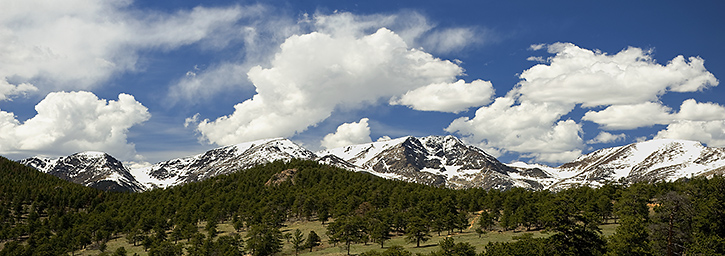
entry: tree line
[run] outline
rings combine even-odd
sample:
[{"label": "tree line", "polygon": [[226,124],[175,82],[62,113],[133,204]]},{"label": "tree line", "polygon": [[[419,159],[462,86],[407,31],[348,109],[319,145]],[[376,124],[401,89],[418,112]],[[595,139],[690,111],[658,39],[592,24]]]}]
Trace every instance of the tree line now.
[{"label": "tree line", "polygon": [[[280,252],[284,239],[288,239],[296,252],[313,249],[322,243],[321,234],[294,231],[284,234],[280,230],[286,222],[296,220],[318,220],[327,226],[326,243],[341,246],[349,252],[350,245],[361,243],[377,243],[383,248],[393,236],[403,236],[418,247],[433,235],[449,234],[469,228],[469,220],[475,217],[479,234],[495,230],[546,230],[552,235],[542,239],[524,235],[509,243],[490,243],[482,246],[484,255],[688,255],[725,255],[725,214],[725,181],[722,177],[700,178],[669,183],[620,185],[607,184],[600,188],[578,187],[556,192],[527,190],[516,188],[505,191],[476,189],[456,190],[384,179],[369,174],[352,172],[305,160],[280,161],[194,183],[139,193],[105,192],[70,183],[2,158],[0,164],[0,240],[4,244],[0,255],[67,255],[84,248],[98,248],[105,254],[125,255],[125,249],[105,253],[105,243],[114,238],[124,237],[130,246],[143,246],[149,255],[272,255]],[[432,255],[476,255],[475,246],[446,239]],[[264,184],[282,170],[296,170],[293,178],[273,185]],[[381,252],[370,251],[364,255],[411,255],[401,247],[390,247]],[[608,222],[619,223],[615,234],[608,238],[602,236],[599,225]],[[231,224],[237,232],[232,235],[218,236],[218,224]]]}]

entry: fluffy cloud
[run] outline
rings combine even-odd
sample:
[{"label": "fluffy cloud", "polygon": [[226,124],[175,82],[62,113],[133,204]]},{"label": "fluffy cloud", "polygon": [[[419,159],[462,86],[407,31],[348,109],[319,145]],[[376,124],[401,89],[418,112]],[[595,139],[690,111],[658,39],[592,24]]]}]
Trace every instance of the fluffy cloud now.
[{"label": "fluffy cloud", "polygon": [[[698,57],[691,57],[687,60],[682,56],[677,56],[665,65],[660,65],[653,60],[650,52],[639,48],[631,47],[613,55],[581,48],[571,43],[556,43],[546,46],[548,52],[556,55],[548,59],[550,63],[537,65],[523,72],[520,76],[522,80],[511,93],[519,97],[524,101],[552,102],[581,104],[586,107],[614,105],[637,104],[650,101],[657,101],[658,97],[669,91],[680,92],[693,92],[718,84],[718,80],[704,68],[704,60]],[[545,46],[538,46],[531,49],[543,48]]]},{"label": "fluffy cloud", "polygon": [[583,143],[580,136],[581,126],[572,120],[560,120],[562,116],[573,109],[573,105],[569,104],[523,102],[517,105],[514,99],[502,97],[497,99],[489,106],[479,108],[472,119],[465,117],[454,120],[445,130],[449,132],[464,135],[469,142],[477,143],[484,148],[491,148],[524,153],[539,160],[550,162],[558,162],[572,159],[580,154]]},{"label": "fluffy cloud", "polygon": [[659,124],[666,125],[681,121],[710,121],[725,120],[725,107],[715,103],[699,103],[693,99],[688,99],[681,104],[679,113],[673,113],[672,109],[659,103],[649,102],[633,105],[616,105],[610,106],[603,110],[598,112],[592,111],[587,112],[582,119],[600,124],[604,130],[627,130],[650,126]]},{"label": "fluffy cloud", "polygon": [[624,130],[635,129],[641,127],[646,127],[658,124],[666,124],[672,122],[672,116],[670,108],[659,103],[651,102],[640,103],[642,104],[628,105],[618,105],[610,106],[601,111],[588,111],[581,120],[591,121],[599,124],[604,130]]},{"label": "fluffy cloud", "polygon": [[69,0],[51,2],[36,0],[11,0],[4,5],[13,7],[4,9],[0,21],[0,82],[0,100],[36,90],[43,92],[65,90],[90,89],[105,81],[115,74],[120,72],[137,70],[138,51],[145,49],[173,49],[180,46],[200,42],[210,46],[221,45],[231,40],[228,35],[235,32],[224,33],[239,19],[255,12],[254,8],[207,8],[197,7],[190,11],[182,11],[172,14],[139,12],[130,7],[131,1],[103,1]]},{"label": "fluffy cloud", "polygon": [[395,98],[391,99],[390,104],[395,105],[406,105],[416,110],[427,111],[451,112],[456,113],[467,110],[468,108],[480,106],[490,103],[495,90],[489,81],[476,80],[468,84],[461,79],[454,83],[440,83],[432,84],[409,91],[399,98]]},{"label": "fluffy cloud", "polygon": [[355,123],[344,123],[338,127],[335,133],[331,133],[326,135],[321,142],[322,147],[329,149],[342,147],[350,145],[372,142],[370,135],[370,129],[368,125],[369,118],[362,118],[359,122]]},{"label": "fluffy cloud", "polygon": [[714,103],[699,103],[692,99],[683,102],[678,113],[672,115],[675,121],[668,123],[668,126],[663,130],[658,132],[655,138],[664,138],[694,140],[702,142],[710,146],[721,147],[725,147],[725,107]]},{"label": "fluffy cloud", "polygon": [[293,36],[317,33],[328,35],[332,35],[337,38],[361,38],[374,33],[381,28],[387,28],[402,40],[408,49],[416,49],[430,53],[444,53],[456,51],[474,45],[486,42],[483,36],[492,37],[490,31],[480,28],[440,28],[428,21],[426,17],[416,12],[405,11],[397,13],[385,14],[358,15],[347,12],[338,12],[331,14],[316,13],[312,15],[304,14],[300,20],[294,20],[276,15],[269,11],[262,15],[251,24],[245,25],[240,31],[244,48],[244,61],[220,64],[199,72],[193,71],[198,75],[182,77],[177,83],[173,84],[168,97],[173,102],[195,103],[204,98],[212,96],[235,86],[250,86],[246,76],[246,71],[256,66],[266,66],[273,61],[280,50],[279,46]]},{"label": "fluffy cloud", "polygon": [[0,101],[9,100],[12,96],[25,94],[29,92],[33,92],[39,90],[31,84],[27,83],[23,83],[15,85],[8,83],[5,78],[0,77]]},{"label": "fluffy cloud", "polygon": [[626,134],[612,134],[608,132],[600,132],[594,139],[587,141],[588,144],[609,143],[611,143],[624,140],[627,137]]},{"label": "fluffy cloud", "polygon": [[672,139],[682,139],[699,141],[713,147],[725,147],[725,120],[718,120],[714,121],[679,121],[668,125],[666,129],[659,131],[655,137],[655,139],[665,138]]},{"label": "fluffy cloud", "polygon": [[675,115],[676,119],[680,120],[697,121],[712,121],[725,120],[725,107],[716,103],[699,103],[693,99],[688,99],[683,102],[680,108],[680,111]]},{"label": "fluffy cloud", "polygon": [[410,49],[402,38],[390,30],[383,28],[371,34],[360,37],[353,36],[348,33],[330,34],[315,32],[303,35],[290,36],[280,47],[280,52],[276,54],[269,68],[257,66],[248,71],[249,78],[256,88],[257,94],[250,99],[236,105],[234,113],[219,118],[213,121],[204,120],[199,123],[197,129],[206,140],[221,145],[231,144],[263,138],[282,136],[289,137],[329,117],[336,108],[353,108],[383,100],[387,101],[392,97],[420,87],[435,83],[449,83],[462,73],[462,68],[452,62],[438,59],[427,53],[416,49]]},{"label": "fluffy cloud", "polygon": [[150,115],[147,109],[132,96],[127,94],[120,94],[117,101],[107,101],[99,98],[91,92],[82,92],[62,92],[50,93],[40,102],[36,106],[37,115],[23,122],[18,121],[11,112],[0,111],[0,153],[6,155],[12,155],[21,150],[25,154],[31,153],[49,155],[66,155],[74,152],[91,150],[104,151],[121,158],[127,159],[136,158],[134,145],[127,142],[127,135],[131,127],[149,119]]},{"label": "fluffy cloud", "polygon": [[428,52],[439,54],[457,51],[469,46],[481,44],[495,37],[491,31],[484,28],[474,27],[461,27],[441,28],[432,23],[423,15],[417,12],[406,11],[390,14],[357,15],[347,12],[343,12],[327,15],[318,13],[306,22],[313,27],[315,31],[331,34],[355,36],[359,37],[373,32],[381,27],[385,27],[395,31],[411,48],[423,48]]},{"label": "fluffy cloud", "polygon": [[[718,85],[718,80],[704,68],[704,60],[698,57],[686,58],[679,56],[662,65],[655,62],[649,52],[632,46],[614,55],[581,48],[571,43],[557,43],[549,45],[531,45],[530,50],[546,49],[554,56],[548,57],[530,57],[529,60],[543,62],[523,71],[520,76],[521,81],[505,97],[496,99],[493,104],[479,108],[473,118],[465,117],[454,120],[445,131],[462,135],[467,141],[478,144],[491,151],[502,153],[511,151],[536,160],[557,163],[574,159],[581,153],[585,145],[581,137],[582,126],[568,114],[576,108],[607,107],[602,111],[588,111],[582,119],[598,123],[605,129],[631,129],[659,124],[672,124],[668,131],[672,134],[695,130],[691,122],[678,122],[680,126],[688,123],[688,128],[675,127],[674,121],[699,120],[713,122],[725,112],[719,105],[708,103],[698,103],[693,100],[684,101],[679,113],[673,113],[669,107],[656,103],[661,95],[670,92],[692,92]],[[601,132],[591,143],[602,143],[620,140],[622,136]],[[715,131],[709,126],[700,130]]]}]

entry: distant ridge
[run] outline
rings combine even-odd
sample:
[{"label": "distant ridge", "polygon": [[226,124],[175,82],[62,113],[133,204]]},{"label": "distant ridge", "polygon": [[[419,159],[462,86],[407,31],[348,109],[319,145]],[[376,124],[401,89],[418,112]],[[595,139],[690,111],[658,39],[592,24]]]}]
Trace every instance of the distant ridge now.
[{"label": "distant ridge", "polygon": [[130,170],[117,160],[104,152],[83,152],[55,159],[36,157],[18,161],[44,172],[77,183],[105,190],[137,192],[155,188],[163,188],[193,182],[279,160],[302,159],[312,160],[352,171],[369,173],[385,178],[458,189],[477,187],[504,190],[517,187],[533,190],[558,190],[574,186],[586,186],[597,187],[607,183],[621,183],[671,181],[683,178],[718,175],[725,173],[725,149],[706,147],[698,142],[682,140],[653,140],[598,150],[558,167],[518,162],[505,165],[481,149],[464,143],[455,136],[405,137],[312,152],[287,139],[281,138],[265,139],[217,148],[201,154],[164,161],[147,167]]},{"label": "distant ridge", "polygon": [[725,148],[704,147],[700,142],[683,140],[661,139],[635,143],[619,147],[602,149],[580,157],[574,161],[564,164],[557,168],[560,172],[576,173],[576,175],[562,179],[552,186],[564,188],[574,185],[599,186],[604,183],[613,181],[625,183],[667,181],[672,181],[682,178],[687,178],[699,176],[711,176],[718,173],[722,174],[722,170],[725,166]]}]

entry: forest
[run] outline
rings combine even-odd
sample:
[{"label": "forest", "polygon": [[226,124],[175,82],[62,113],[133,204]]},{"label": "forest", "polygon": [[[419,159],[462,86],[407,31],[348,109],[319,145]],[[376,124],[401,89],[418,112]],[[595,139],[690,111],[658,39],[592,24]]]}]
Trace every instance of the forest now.
[{"label": "forest", "polygon": [[[515,240],[482,244],[455,241],[454,237],[441,238],[432,251],[423,255],[725,255],[725,179],[719,176],[650,184],[608,184],[599,188],[575,187],[560,191],[530,191],[516,188],[505,191],[476,189],[457,190],[384,179],[369,174],[352,172],[306,160],[279,161],[189,184],[139,193],[105,192],[68,182],[0,157],[0,255],[75,255],[81,251],[93,248],[101,255],[133,255],[126,249],[140,247],[145,255],[280,255],[285,242],[294,248],[293,254],[316,250],[323,244],[339,247],[341,254],[350,254],[350,247],[357,244],[377,244],[382,249],[363,252],[359,255],[414,255],[400,246],[385,244],[393,239],[402,237],[413,247],[425,246],[430,238],[460,232],[473,222],[479,236],[492,232],[511,231],[522,232]],[[324,233],[295,230],[282,231],[290,222],[321,222],[325,229]],[[615,233],[605,238],[600,227],[604,223],[617,223]],[[107,242],[121,239],[128,246],[106,250]],[[525,234],[532,230],[544,231],[547,235],[540,238]],[[220,232],[221,225],[232,226],[233,232]]]}]

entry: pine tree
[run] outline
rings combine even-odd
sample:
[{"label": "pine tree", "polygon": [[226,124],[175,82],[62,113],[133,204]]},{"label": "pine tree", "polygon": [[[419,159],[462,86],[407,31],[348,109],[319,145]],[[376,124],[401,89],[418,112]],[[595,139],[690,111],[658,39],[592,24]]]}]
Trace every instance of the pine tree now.
[{"label": "pine tree", "polygon": [[406,236],[406,240],[410,243],[416,243],[416,247],[420,247],[420,243],[428,241],[430,237],[428,228],[424,220],[419,217],[413,217],[410,221],[405,230]]},{"label": "pine tree", "polygon": [[292,235],[291,242],[292,240],[293,247],[295,250],[295,254],[297,255],[299,254],[299,250],[302,249],[305,241],[305,237],[304,239],[302,232],[298,229],[295,229],[294,233]]},{"label": "pine tree", "polygon": [[310,231],[308,234],[305,245],[305,248],[309,248],[310,252],[312,252],[313,248],[320,245],[321,243],[321,238],[314,231]]},{"label": "pine tree", "polygon": [[247,235],[246,248],[250,251],[253,256],[261,256],[272,255],[276,253],[281,251],[282,247],[282,234],[278,228],[265,225],[252,225]]},{"label": "pine tree", "polygon": [[391,227],[386,223],[377,219],[373,219],[370,224],[369,232],[371,237],[374,242],[380,244],[381,248],[384,248],[384,243],[392,238],[391,231]]},{"label": "pine tree", "polygon": [[355,216],[340,216],[333,222],[328,225],[328,235],[332,241],[341,242],[346,249],[348,256],[350,253],[350,248],[352,244],[361,242],[363,237],[367,235],[364,231],[364,226],[362,221],[359,217]]}]

